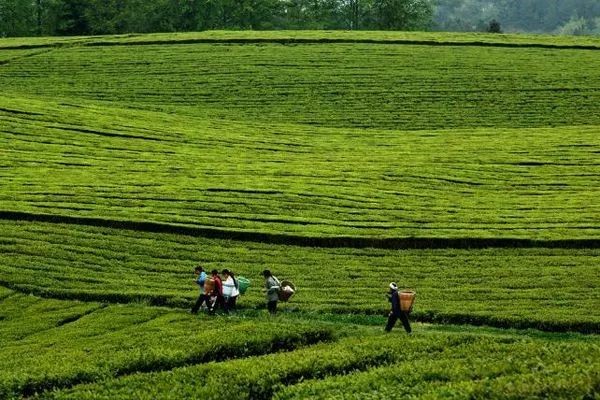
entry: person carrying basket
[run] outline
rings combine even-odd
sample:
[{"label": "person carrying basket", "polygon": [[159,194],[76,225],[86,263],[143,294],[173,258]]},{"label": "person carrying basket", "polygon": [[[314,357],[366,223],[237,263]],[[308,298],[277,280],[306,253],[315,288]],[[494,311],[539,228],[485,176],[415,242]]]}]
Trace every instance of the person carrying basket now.
[{"label": "person carrying basket", "polygon": [[281,288],[281,284],[279,280],[272,274],[270,270],[263,270],[263,276],[265,279],[265,285],[267,301],[267,309],[271,315],[275,315],[277,310],[277,305],[279,298],[279,292]]},{"label": "person carrying basket", "polygon": [[224,311],[228,313],[235,310],[236,304],[237,299],[240,294],[238,281],[235,277],[234,273],[227,269],[223,269],[222,273],[224,280],[222,283],[224,302],[223,300]]},{"label": "person carrying basket", "polygon": [[[410,324],[408,317],[410,310],[410,306],[407,310],[403,311],[401,305],[401,301],[400,297],[396,283],[392,282],[389,286],[390,290],[389,289],[388,299],[391,303],[392,309],[389,314],[387,324],[385,328],[385,332],[390,332],[394,326],[398,319],[400,319],[403,325],[406,332],[410,334],[412,330]],[[412,299],[414,299],[414,292],[413,295]]]}]

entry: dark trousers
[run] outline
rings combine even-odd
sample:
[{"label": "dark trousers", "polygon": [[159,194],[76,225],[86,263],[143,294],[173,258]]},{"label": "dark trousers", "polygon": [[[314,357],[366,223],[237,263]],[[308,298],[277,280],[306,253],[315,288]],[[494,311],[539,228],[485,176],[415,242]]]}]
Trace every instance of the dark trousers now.
[{"label": "dark trousers", "polygon": [[192,307],[191,312],[195,314],[195,312],[196,314],[204,302],[206,305],[208,309],[209,305],[209,296],[205,294],[201,294],[198,298],[194,306]]},{"label": "dark trousers", "polygon": [[269,313],[273,315],[276,314],[277,308],[277,302],[276,300],[274,301],[268,301],[267,306]]},{"label": "dark trousers", "polygon": [[411,333],[411,327],[408,318],[408,314],[405,312],[401,312],[397,314],[390,312],[385,330],[388,332],[392,330],[398,319],[400,319],[407,333]]},{"label": "dark trousers", "polygon": [[225,298],[224,303],[224,311],[228,313],[230,311],[235,311],[236,306],[237,296],[233,297],[229,297]]},{"label": "dark trousers", "polygon": [[212,302],[209,306],[209,311],[210,313],[214,313],[218,308],[221,308],[225,310],[223,311],[227,311],[224,297],[220,295],[215,296],[217,297],[212,297],[214,298],[214,302]]}]

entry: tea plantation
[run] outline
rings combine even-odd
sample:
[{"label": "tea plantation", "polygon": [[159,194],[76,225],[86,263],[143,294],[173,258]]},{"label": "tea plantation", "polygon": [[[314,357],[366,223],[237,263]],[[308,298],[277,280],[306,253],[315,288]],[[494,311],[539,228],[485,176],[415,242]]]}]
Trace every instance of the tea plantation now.
[{"label": "tea plantation", "polygon": [[[216,32],[89,37],[0,39],[0,399],[183,399],[386,399],[403,397],[425,399],[599,399],[600,390],[600,39],[587,37],[368,32],[305,32]],[[200,262],[207,270],[227,268],[253,281],[231,315],[189,314],[197,293],[192,268]],[[382,332],[389,306],[385,294],[390,281],[417,291],[411,336],[397,326],[390,334]],[[266,314],[261,271],[267,268],[299,287],[291,302],[280,304],[277,317]]]}]

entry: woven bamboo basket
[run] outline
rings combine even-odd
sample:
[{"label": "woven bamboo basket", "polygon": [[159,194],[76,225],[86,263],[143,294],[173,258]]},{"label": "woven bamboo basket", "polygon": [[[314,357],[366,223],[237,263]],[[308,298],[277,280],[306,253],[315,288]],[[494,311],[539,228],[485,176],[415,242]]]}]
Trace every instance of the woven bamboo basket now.
[{"label": "woven bamboo basket", "polygon": [[406,290],[404,291],[399,292],[400,305],[401,311],[408,313],[412,312],[416,295],[417,294],[413,291]]},{"label": "woven bamboo basket", "polygon": [[[279,300],[283,302],[287,302],[294,294],[296,292],[296,288],[294,284],[291,282],[286,280],[282,280],[284,281],[281,281],[281,288],[278,293],[279,299]],[[292,290],[285,289],[288,288]]]}]

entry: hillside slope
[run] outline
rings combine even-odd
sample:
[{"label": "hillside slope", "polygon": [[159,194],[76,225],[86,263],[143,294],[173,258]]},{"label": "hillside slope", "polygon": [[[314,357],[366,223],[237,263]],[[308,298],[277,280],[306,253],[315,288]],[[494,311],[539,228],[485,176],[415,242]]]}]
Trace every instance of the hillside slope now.
[{"label": "hillside slope", "polygon": [[[401,396],[426,399],[595,398],[600,397],[600,264],[600,41],[592,38],[560,38],[541,36],[359,32],[205,32],[201,33],[0,40],[0,355],[0,399],[111,398],[384,399]],[[199,263],[209,270],[227,268],[252,280],[234,315],[191,315],[186,311],[198,294],[191,270]],[[411,336],[398,327],[388,334],[382,332],[389,305],[385,296],[390,280],[417,292]],[[297,294],[272,317],[266,313],[261,271],[267,268],[296,284]]]},{"label": "hillside slope", "polygon": [[[220,121],[157,112],[98,106],[89,101],[56,102],[0,96],[1,134],[9,144],[3,153],[0,217],[11,218],[7,211],[68,217],[101,218],[115,223],[97,221],[89,223],[116,226],[122,221],[166,223],[162,230],[178,231],[173,225],[205,229],[204,234],[264,241],[302,243],[304,237],[319,245],[336,245],[390,247],[410,245],[393,239],[413,238],[426,240],[421,246],[444,246],[442,239],[465,239],[463,246],[481,247],[477,240],[493,240],[482,244],[519,245],[519,240],[566,241],[600,239],[600,147],[598,126],[401,131],[370,129],[308,127],[294,124]],[[584,243],[573,242],[564,246],[581,247]],[[361,245],[360,238],[375,239]],[[332,238],[347,238],[336,243]]]}]

